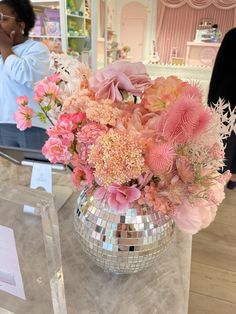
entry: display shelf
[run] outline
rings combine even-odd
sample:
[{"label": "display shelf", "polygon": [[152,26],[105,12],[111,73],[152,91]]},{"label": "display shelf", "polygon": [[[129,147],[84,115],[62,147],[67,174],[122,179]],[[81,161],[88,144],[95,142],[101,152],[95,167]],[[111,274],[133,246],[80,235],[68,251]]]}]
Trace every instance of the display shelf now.
[{"label": "display shelf", "polygon": [[84,0],[65,0],[65,23],[67,38],[67,43],[66,41],[67,48],[74,50],[81,54],[86,50],[86,51],[90,50],[91,46],[91,29],[90,6],[90,1]]}]

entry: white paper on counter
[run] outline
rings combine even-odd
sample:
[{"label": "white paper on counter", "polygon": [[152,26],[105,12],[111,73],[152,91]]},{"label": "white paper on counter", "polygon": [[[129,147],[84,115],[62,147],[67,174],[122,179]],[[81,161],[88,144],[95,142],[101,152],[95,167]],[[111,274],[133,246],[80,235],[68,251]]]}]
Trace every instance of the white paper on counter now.
[{"label": "white paper on counter", "polygon": [[21,273],[19,263],[16,247],[14,232],[12,229],[0,225],[0,290],[1,290],[18,297],[25,300],[25,295]]}]

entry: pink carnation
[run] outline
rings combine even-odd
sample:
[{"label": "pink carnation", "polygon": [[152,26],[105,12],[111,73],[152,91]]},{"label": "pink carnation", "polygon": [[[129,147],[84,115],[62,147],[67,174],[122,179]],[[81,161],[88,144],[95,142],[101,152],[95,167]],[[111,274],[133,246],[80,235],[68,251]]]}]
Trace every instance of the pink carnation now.
[{"label": "pink carnation", "polygon": [[52,163],[59,163],[68,164],[70,161],[72,155],[71,154],[68,149],[67,145],[64,145],[61,139],[57,137],[50,137],[45,143],[42,149],[42,152],[45,157]]},{"label": "pink carnation", "polygon": [[175,152],[174,148],[171,144],[167,143],[156,143],[154,144],[149,146],[149,147],[145,156],[145,161],[148,166],[152,172],[156,175],[159,175],[164,173],[170,170],[172,166],[174,157],[175,157]]},{"label": "pink carnation", "polygon": [[106,133],[107,129],[107,128],[96,123],[91,122],[83,126],[77,134],[76,136],[78,143],[89,144],[94,144],[99,137],[105,133]]},{"label": "pink carnation", "polygon": [[17,110],[14,114],[14,118],[17,124],[17,128],[23,131],[28,128],[31,128],[32,126],[32,119],[34,114],[33,109],[26,106],[19,105],[18,112]]}]

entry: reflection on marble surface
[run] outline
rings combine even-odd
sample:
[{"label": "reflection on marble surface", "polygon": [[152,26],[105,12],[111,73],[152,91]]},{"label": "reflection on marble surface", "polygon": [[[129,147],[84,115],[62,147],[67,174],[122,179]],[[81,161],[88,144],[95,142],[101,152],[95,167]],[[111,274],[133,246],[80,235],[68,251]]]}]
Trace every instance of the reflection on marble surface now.
[{"label": "reflection on marble surface", "polygon": [[[81,247],[77,239],[73,224],[75,203],[78,194],[76,192],[59,212],[59,222],[61,242],[63,273],[64,272],[65,289],[68,314],[121,314],[125,313],[134,314],[158,313],[156,314],[187,314],[189,289],[191,250],[191,237],[183,234],[177,231],[173,242],[170,247],[157,261],[150,269],[136,274],[128,275],[116,275],[103,272],[100,268],[95,265],[83,252]],[[5,162],[0,159],[0,170],[3,175],[3,179],[23,185],[28,185],[30,181],[30,168],[18,167]],[[25,313],[17,312],[17,300],[14,308],[16,314],[52,314],[45,308],[50,299],[49,287],[45,286],[45,281],[43,280],[45,287],[44,294],[40,294],[41,302],[35,303],[36,308],[28,309]],[[41,256],[38,251],[38,244],[34,239],[28,238],[33,250],[31,256],[35,264],[28,265],[34,271],[38,271],[37,267],[43,268],[43,274],[46,270],[46,266],[40,263]],[[67,175],[56,175],[54,179],[62,185],[70,185],[70,177]],[[37,224],[30,217],[28,223],[38,228]],[[32,296],[36,288],[39,281],[32,289]],[[21,258],[23,262],[26,257],[22,255]],[[21,228],[27,228],[24,224]]]}]

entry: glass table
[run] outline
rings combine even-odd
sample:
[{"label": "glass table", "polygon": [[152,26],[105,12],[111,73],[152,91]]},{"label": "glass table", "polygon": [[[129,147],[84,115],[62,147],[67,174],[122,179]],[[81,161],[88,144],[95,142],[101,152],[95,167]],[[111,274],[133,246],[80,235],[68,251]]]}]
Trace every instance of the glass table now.
[{"label": "glass table", "polygon": [[[13,230],[14,234],[26,300],[6,292],[0,289],[0,314],[7,314],[11,313],[20,314],[90,314],[94,313],[103,314],[119,314],[123,313],[136,314],[150,313],[167,314],[188,314],[188,306],[191,256],[191,237],[183,234],[177,230],[173,242],[170,247],[149,270],[131,275],[119,275],[106,273],[95,265],[83,252],[79,243],[73,224],[75,203],[78,193],[74,193],[57,214],[54,205],[52,195],[45,192],[32,190],[22,185],[9,185],[10,181],[1,183],[0,194],[0,225]],[[38,207],[41,213],[41,217],[23,213],[22,204]]]},{"label": "glass table", "polygon": [[[0,298],[0,313],[33,314],[67,313],[65,300],[63,274],[62,272],[58,217],[55,208],[52,194],[37,190],[33,190],[23,186],[12,185],[8,182],[1,182],[0,189]],[[24,205],[32,206],[37,209],[38,215],[27,214],[24,210]]]}]

